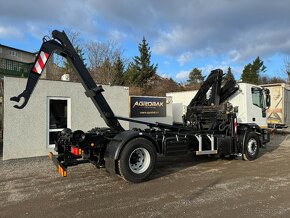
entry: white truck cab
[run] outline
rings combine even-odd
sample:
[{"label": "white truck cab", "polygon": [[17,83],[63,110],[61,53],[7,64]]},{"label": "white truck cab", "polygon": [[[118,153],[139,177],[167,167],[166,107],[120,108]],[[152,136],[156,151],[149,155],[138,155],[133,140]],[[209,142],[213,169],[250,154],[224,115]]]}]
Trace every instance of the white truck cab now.
[{"label": "white truck cab", "polygon": [[266,110],[269,106],[269,94],[267,90],[259,86],[254,85],[246,83],[239,83],[239,90],[227,100],[236,108],[235,111],[237,115],[238,123],[253,123],[257,124],[261,128],[267,128],[267,121]]},{"label": "white truck cab", "polygon": [[[237,119],[238,123],[245,124],[251,124],[249,123],[257,124],[261,129],[267,128],[267,123],[266,110],[270,105],[270,98],[269,91],[266,89],[257,85],[254,85],[246,83],[238,83],[239,90],[230,97],[227,101],[231,103],[235,109],[237,115]],[[191,90],[193,91],[175,92],[171,92],[166,94],[166,96],[171,96],[173,105],[173,121],[177,123],[182,123],[182,116],[186,113],[186,109],[189,104],[191,100],[196,94],[198,90]]]}]

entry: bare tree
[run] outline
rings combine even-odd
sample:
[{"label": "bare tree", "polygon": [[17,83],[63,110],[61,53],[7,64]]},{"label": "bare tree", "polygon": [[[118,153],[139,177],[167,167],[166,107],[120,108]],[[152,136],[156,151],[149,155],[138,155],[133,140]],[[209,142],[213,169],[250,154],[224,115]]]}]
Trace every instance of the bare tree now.
[{"label": "bare tree", "polygon": [[[47,79],[56,80],[60,80],[62,75],[65,74],[69,74],[71,79],[71,81],[78,81],[78,80],[77,76],[72,67],[67,60],[67,59],[57,54],[53,54],[49,61],[47,65],[47,73],[46,77]],[[85,60],[83,50],[84,50],[83,46],[83,42],[82,42],[80,33],[72,30],[65,30],[66,33],[72,44],[83,61]]]},{"label": "bare tree", "polygon": [[287,74],[288,78],[288,83],[290,83],[290,56],[287,56],[284,60],[285,73]]},{"label": "bare tree", "polygon": [[102,42],[89,42],[86,47],[87,48],[88,56],[88,60],[90,72],[92,76],[95,80],[97,83],[108,84],[112,84],[115,79],[114,78],[115,74],[113,65],[118,61],[116,60],[120,59],[124,62],[126,62],[126,60],[122,57],[123,51],[115,41],[109,40],[109,41],[104,43]]}]

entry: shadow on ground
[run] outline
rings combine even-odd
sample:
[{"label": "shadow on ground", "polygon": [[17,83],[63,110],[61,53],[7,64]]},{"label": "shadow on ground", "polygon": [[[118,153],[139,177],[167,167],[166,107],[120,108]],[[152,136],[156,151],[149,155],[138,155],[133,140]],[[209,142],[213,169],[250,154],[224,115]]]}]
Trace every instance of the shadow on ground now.
[{"label": "shadow on ground", "polygon": [[262,148],[260,149],[260,153],[259,157],[260,157],[266,154],[271,153],[280,147],[281,143],[290,135],[278,133],[276,132],[272,132],[270,136],[270,142],[266,144],[266,148]]},{"label": "shadow on ground", "polygon": [[[196,166],[202,163],[217,162],[222,159],[206,156],[195,156],[192,154],[186,154],[188,155],[176,156],[162,157],[158,157],[156,167],[152,176],[151,175],[151,179],[155,179],[172,174],[190,167]],[[269,143],[266,146],[266,148],[260,148],[260,153],[258,158],[259,158],[266,154],[274,152],[275,150],[279,148],[280,144],[285,140],[288,135],[274,133],[270,135],[271,139]],[[222,160],[231,161],[242,161],[242,158],[223,157]]]}]

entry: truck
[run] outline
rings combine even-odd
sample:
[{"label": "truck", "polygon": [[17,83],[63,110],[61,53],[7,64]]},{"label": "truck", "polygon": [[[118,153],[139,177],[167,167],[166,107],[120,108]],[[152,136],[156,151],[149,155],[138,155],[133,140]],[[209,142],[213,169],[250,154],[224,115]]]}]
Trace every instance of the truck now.
[{"label": "truck", "polygon": [[[227,101],[233,105],[237,118],[237,122],[240,124],[246,124],[254,123],[258,125],[262,129],[268,129],[267,120],[269,119],[267,115],[267,111],[272,107],[268,108],[267,104],[270,105],[271,100],[267,99],[268,103],[264,100],[265,99],[265,91],[268,90],[260,86],[247,83],[238,83],[238,90],[229,97],[228,96]],[[186,115],[188,105],[191,100],[198,92],[198,90],[190,90],[192,91],[174,92],[166,93],[166,97],[167,96],[172,98],[173,112],[173,122],[177,124],[182,122],[182,117]],[[271,94],[271,99],[274,97]]]},{"label": "truck", "polygon": [[[269,132],[265,129],[260,128],[256,123],[239,123],[233,105],[226,100],[240,89],[234,80],[225,80],[222,70],[218,69],[212,71],[188,106],[182,124],[167,124],[155,122],[148,122],[115,115],[101,92],[105,92],[101,86],[96,84],[68,38],[65,32],[54,30],[51,38],[45,37],[32,68],[29,74],[25,90],[17,96],[11,97],[11,101],[19,102],[13,106],[17,109],[23,109],[27,104],[46,64],[48,59],[55,53],[65,57],[74,69],[85,90],[85,95],[90,98],[104,120],[107,126],[94,128],[87,132],[65,128],[59,134],[55,142],[55,155],[50,151],[49,156],[62,176],[67,176],[67,168],[78,164],[91,163],[98,168],[105,168],[111,174],[115,174],[130,182],[137,183],[148,180],[154,170],[158,156],[165,156],[184,155],[190,152],[196,155],[242,156],[244,160],[253,160],[258,157],[259,149],[269,141]],[[126,130],[120,125],[120,120],[144,124],[148,127],[142,130],[135,128]],[[263,107],[269,107],[269,93],[267,89],[260,89],[258,93],[260,99],[263,103]]]},{"label": "truck", "polygon": [[277,129],[288,128],[290,123],[290,86],[284,83],[277,83],[273,84],[266,84],[261,86],[268,89],[269,89],[271,93],[271,105],[267,110],[267,119],[268,127],[270,128]]}]

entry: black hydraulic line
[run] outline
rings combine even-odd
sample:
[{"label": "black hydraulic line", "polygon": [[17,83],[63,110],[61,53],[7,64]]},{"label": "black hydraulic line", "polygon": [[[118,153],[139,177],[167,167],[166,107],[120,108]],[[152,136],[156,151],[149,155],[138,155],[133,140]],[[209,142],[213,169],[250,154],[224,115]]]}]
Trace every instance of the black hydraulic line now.
[{"label": "black hydraulic line", "polygon": [[120,120],[131,122],[142,124],[149,126],[150,128],[155,127],[163,129],[176,130],[181,129],[185,129],[181,126],[176,125],[172,125],[163,123],[156,122],[154,123],[143,121],[133,119],[124,117],[116,116],[117,119]]},{"label": "black hydraulic line", "polygon": [[223,74],[222,70],[218,69],[214,71],[216,71],[217,76],[214,76],[216,77],[212,79],[211,92],[211,96],[208,103],[210,105],[219,105],[220,103],[220,98],[221,86]]},{"label": "black hydraulic line", "polygon": [[225,84],[221,89],[220,94],[220,103],[223,103],[224,102],[237,91],[239,90],[239,86],[238,88],[237,84],[235,80],[228,80]]},{"label": "black hydraulic line", "polygon": [[[222,86],[223,75],[223,71],[219,69],[218,69],[211,71],[211,72],[197,93],[188,106],[189,108],[195,106],[201,106],[218,105],[222,103],[236,92],[239,88],[237,85],[235,80],[227,80],[225,84],[225,85]],[[208,91],[211,87],[212,89],[210,98],[208,102],[204,101],[206,100],[206,95]]]},{"label": "black hydraulic line", "polygon": [[[220,106],[231,96],[236,92],[239,88],[235,80],[225,80],[225,84],[222,86],[223,80],[223,71],[219,69],[214,69],[209,75],[202,85],[197,93],[191,101],[187,108],[187,111],[185,117],[185,121],[196,122],[197,120],[197,114],[203,114],[207,111],[208,112],[215,112],[218,108]],[[207,99],[207,93],[211,89],[210,95]],[[211,122],[214,123],[214,120]],[[199,122],[196,123],[199,124]],[[214,127],[214,125],[211,126]]]},{"label": "black hydraulic line", "polygon": [[70,62],[86,91],[86,95],[91,98],[91,99],[98,110],[101,116],[109,127],[117,131],[122,131],[124,130],[115,116],[108,103],[104,97],[101,92],[104,91],[101,86],[97,86],[90,74],[65,33],[55,30],[52,32],[53,40],[44,41],[32,69],[29,74],[27,83],[26,88],[21,94],[10,99],[12,101],[19,102],[24,97],[24,101],[21,106],[15,104],[14,108],[21,109],[25,107],[39,79],[44,66],[43,65],[41,71],[37,73],[34,69],[37,64],[38,64],[39,58],[44,52],[50,56],[55,52],[64,57]]},{"label": "black hydraulic line", "polygon": [[[218,69],[212,71],[211,72],[203,84],[188,106],[188,107],[199,106],[205,105],[206,94],[211,87],[212,87],[215,82],[220,81],[223,75],[223,74],[222,70]],[[212,93],[215,95],[219,94],[218,90],[217,92]],[[213,99],[218,96],[213,96],[210,98],[214,98]],[[219,85],[220,87],[220,84]]]}]

